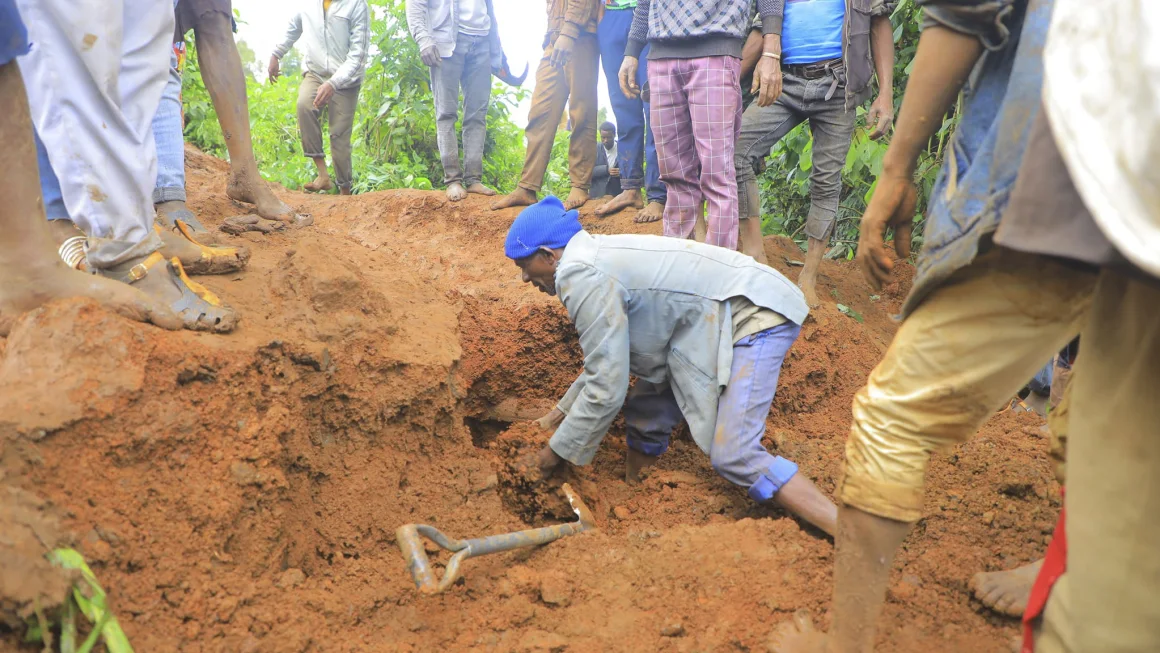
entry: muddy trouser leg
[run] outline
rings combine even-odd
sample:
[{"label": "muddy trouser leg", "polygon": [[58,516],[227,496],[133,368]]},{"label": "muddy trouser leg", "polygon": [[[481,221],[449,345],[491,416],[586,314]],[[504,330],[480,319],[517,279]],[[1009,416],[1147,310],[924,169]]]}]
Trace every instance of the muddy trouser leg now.
[{"label": "muddy trouser leg", "polygon": [[782,364],[787,353],[800,332],[801,326],[789,322],[749,336],[734,344],[730,379],[720,398],[714,437],[710,452],[711,466],[725,479],[748,490],[749,497],[758,502],[767,502],[799,471],[796,464],[784,458],[770,454],[762,444],[766,420],[775,394]]},{"label": "muddy trouser leg", "polygon": [[596,160],[599,68],[599,47],[595,34],[583,33],[575,41],[572,57],[566,67],[569,91],[568,100],[569,116],[572,126],[568,157],[571,188],[589,190]]},{"label": "muddy trouser leg", "polygon": [[[430,67],[431,87],[433,92],[436,116],[437,134],[437,143],[444,172],[444,184],[448,185],[455,182],[463,182],[463,168],[461,167],[459,141],[455,128],[459,115],[460,84],[464,77],[464,71],[467,52],[471,47],[472,38],[460,33],[457,38],[456,46],[451,56],[441,58],[440,65]],[[464,132],[468,131],[464,120]]]},{"label": "muddy trouser leg", "polygon": [[325,156],[321,127],[321,110],[314,107],[313,103],[318,90],[323,81],[311,72],[306,72],[300,84],[298,97],[296,106],[299,131],[304,156],[312,159]]},{"label": "muddy trouser leg", "polygon": [[152,200],[154,204],[170,201],[186,201],[181,95],[182,81],[181,73],[177,68],[178,62],[177,53],[171,50],[168,79],[158,109],[152,121],[152,127],[157,150],[158,170]]},{"label": "muddy trouser leg", "polygon": [[473,46],[467,56],[462,75],[462,85],[464,97],[464,105],[462,122],[464,158],[464,182],[466,186],[481,182],[483,175],[483,158],[486,139],[486,124],[491,88],[491,58],[490,41],[486,36],[472,37]]},{"label": "muddy trouser leg", "polygon": [[353,176],[351,137],[361,84],[335,91],[328,103],[329,132],[331,151],[335,169],[336,183],[340,189],[351,190]]},{"label": "muddy trouser leg", "polygon": [[103,3],[78,5],[64,0],[18,0],[18,6],[35,46],[29,54],[18,59],[25,82],[33,122],[57,178],[68,215],[89,237],[87,256],[91,266],[105,268],[148,255],[162,247],[152,227],[154,215],[152,195],[157,173],[157,156],[151,125],[168,78],[174,23],[172,4],[153,0],[115,0]]},{"label": "muddy trouser leg", "polygon": [[626,443],[629,448],[651,456],[659,456],[667,451],[672,431],[683,419],[679,406],[668,383],[656,384],[639,379],[630,390],[623,410],[626,426]]},{"label": "muddy trouser leg", "polygon": [[[808,105],[809,122],[814,141],[810,179],[810,190],[811,204],[804,231],[807,237],[828,243],[834,228],[835,219],[841,192],[841,173],[849,151],[855,125],[855,111],[844,107],[844,86],[839,84],[831,100],[820,100]],[[823,78],[817,81],[819,87],[817,92],[821,95],[823,86],[829,92],[830,82]]]},{"label": "muddy trouser leg", "polygon": [[772,105],[763,108],[754,102],[743,112],[741,130],[737,141],[734,160],[738,187],[739,215],[741,219],[760,217],[760,206],[750,206],[747,186],[756,184],[755,162],[768,156],[772,147],[807,117],[800,110],[805,85],[799,78],[783,72],[783,91]]},{"label": "muddy trouser leg", "polygon": [[1044,612],[1043,627],[1036,641],[1036,653],[1120,653],[1160,650],[1160,519],[1160,401],[1160,312],[1160,284],[1104,270],[1096,286],[1089,319],[1082,333],[1082,354],[1076,368],[1070,399],[1067,507],[1067,572],[1057,581]]},{"label": "muddy trouser leg", "polygon": [[567,78],[563,71],[551,65],[550,60],[553,50],[550,45],[545,50],[536,72],[536,78],[525,133],[527,143],[525,160],[518,187],[538,193],[542,186],[545,173],[550,160],[555,134],[567,101],[569,92]]},{"label": "muddy trouser leg", "polygon": [[852,403],[853,424],[846,448],[846,468],[838,488],[841,502],[863,512],[902,522],[915,522],[921,517],[925,473],[931,453],[966,440],[1031,377],[1043,362],[1077,334],[1086,315],[1096,273],[1044,257],[993,247],[934,290],[903,322],[882,361],[875,367]]}]

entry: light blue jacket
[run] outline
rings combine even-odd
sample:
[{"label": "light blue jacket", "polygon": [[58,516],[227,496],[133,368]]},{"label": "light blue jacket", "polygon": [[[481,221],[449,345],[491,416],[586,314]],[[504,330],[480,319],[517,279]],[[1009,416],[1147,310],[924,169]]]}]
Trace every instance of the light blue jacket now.
[{"label": "light blue jacket", "polygon": [[800,289],[775,270],[737,252],[688,240],[638,235],[593,236],[583,230],[570,240],[556,270],[557,292],[578,331],[584,356],[584,370],[557,406],[566,416],[549,443],[554,452],[576,465],[588,465],[626,398],[630,374],[654,383],[669,383],[697,444],[708,454],[714,435],[719,395],[729,380],[732,361],[733,329],[729,298],[742,295],[756,305],[776,311],[799,326],[809,311]]}]

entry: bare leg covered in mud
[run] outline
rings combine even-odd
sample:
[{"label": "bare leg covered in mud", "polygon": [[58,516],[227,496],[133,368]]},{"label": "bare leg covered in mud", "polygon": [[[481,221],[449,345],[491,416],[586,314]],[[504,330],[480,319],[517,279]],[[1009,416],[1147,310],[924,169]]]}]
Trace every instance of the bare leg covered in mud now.
[{"label": "bare leg covered in mud", "polygon": [[1041,559],[1034,562],[1009,570],[977,573],[970,581],[970,588],[976,598],[986,606],[998,613],[1012,617],[1022,617],[1027,605],[1032,587],[1043,563]]},{"label": "bare leg covered in mud", "polygon": [[125,284],[72,270],[66,266],[57,254],[57,245],[41,204],[33,131],[23,82],[16,64],[11,62],[0,66],[0,139],[5,145],[0,151],[0,168],[6,172],[0,179],[0,195],[6,199],[0,207],[0,334],[7,334],[11,321],[21,314],[56,299],[71,297],[88,297],[123,316],[171,329],[181,329],[182,321],[158,301]]},{"label": "bare leg covered in mud", "polygon": [[194,30],[196,35],[198,60],[205,85],[211,97],[228,149],[230,160],[230,177],[227,186],[227,196],[234,200],[255,205],[258,214],[264,219],[295,222],[294,212],[276,197],[259,174],[252,146],[245,81],[241,61],[233,37],[230,17],[223,13],[212,11],[198,17]]},{"label": "bare leg covered in mud", "polygon": [[578,209],[588,202],[589,198],[589,194],[588,191],[584,189],[572,188],[568,196],[563,203],[565,209],[568,210]]},{"label": "bare leg covered in mud", "polygon": [[629,208],[642,209],[646,206],[639,189],[625,190],[606,203],[595,209],[595,214],[599,217],[603,217],[614,214],[620,211]]},{"label": "bare leg covered in mud", "polygon": [[797,283],[805,296],[808,305],[812,308],[816,308],[820,303],[817,293],[817,276],[827,245],[825,241],[809,238],[804,266],[799,275]]}]

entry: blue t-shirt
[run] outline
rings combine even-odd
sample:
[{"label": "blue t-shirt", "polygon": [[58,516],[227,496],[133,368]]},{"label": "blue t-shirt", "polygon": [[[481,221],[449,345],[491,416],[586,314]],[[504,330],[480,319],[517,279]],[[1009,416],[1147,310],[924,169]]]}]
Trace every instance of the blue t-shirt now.
[{"label": "blue t-shirt", "polygon": [[782,33],[782,62],[786,64],[806,64],[842,57],[842,35],[847,0],[787,0],[785,4]]}]

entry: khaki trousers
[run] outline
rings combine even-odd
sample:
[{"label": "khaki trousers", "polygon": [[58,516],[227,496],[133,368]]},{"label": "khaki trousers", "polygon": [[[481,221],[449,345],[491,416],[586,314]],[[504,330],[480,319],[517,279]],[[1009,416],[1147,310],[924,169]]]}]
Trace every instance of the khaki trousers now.
[{"label": "khaki trousers", "polygon": [[[352,181],[351,134],[361,84],[341,90],[336,90],[325,106],[328,116],[331,151],[337,184],[340,188],[350,190]],[[313,158],[325,156],[321,127],[321,109],[314,108],[313,103],[318,90],[325,80],[310,72],[306,72],[300,85],[297,103],[297,116],[304,157]]]},{"label": "khaki trousers", "polygon": [[536,81],[526,130],[527,150],[519,187],[539,193],[551,156],[555,136],[566,104],[572,129],[570,140],[568,161],[571,187],[587,191],[590,187],[592,172],[596,162],[597,98],[599,47],[595,34],[584,33],[575,41],[570,62],[563,70],[551,66],[550,59],[554,46],[550,45],[546,48],[536,73]]}]

